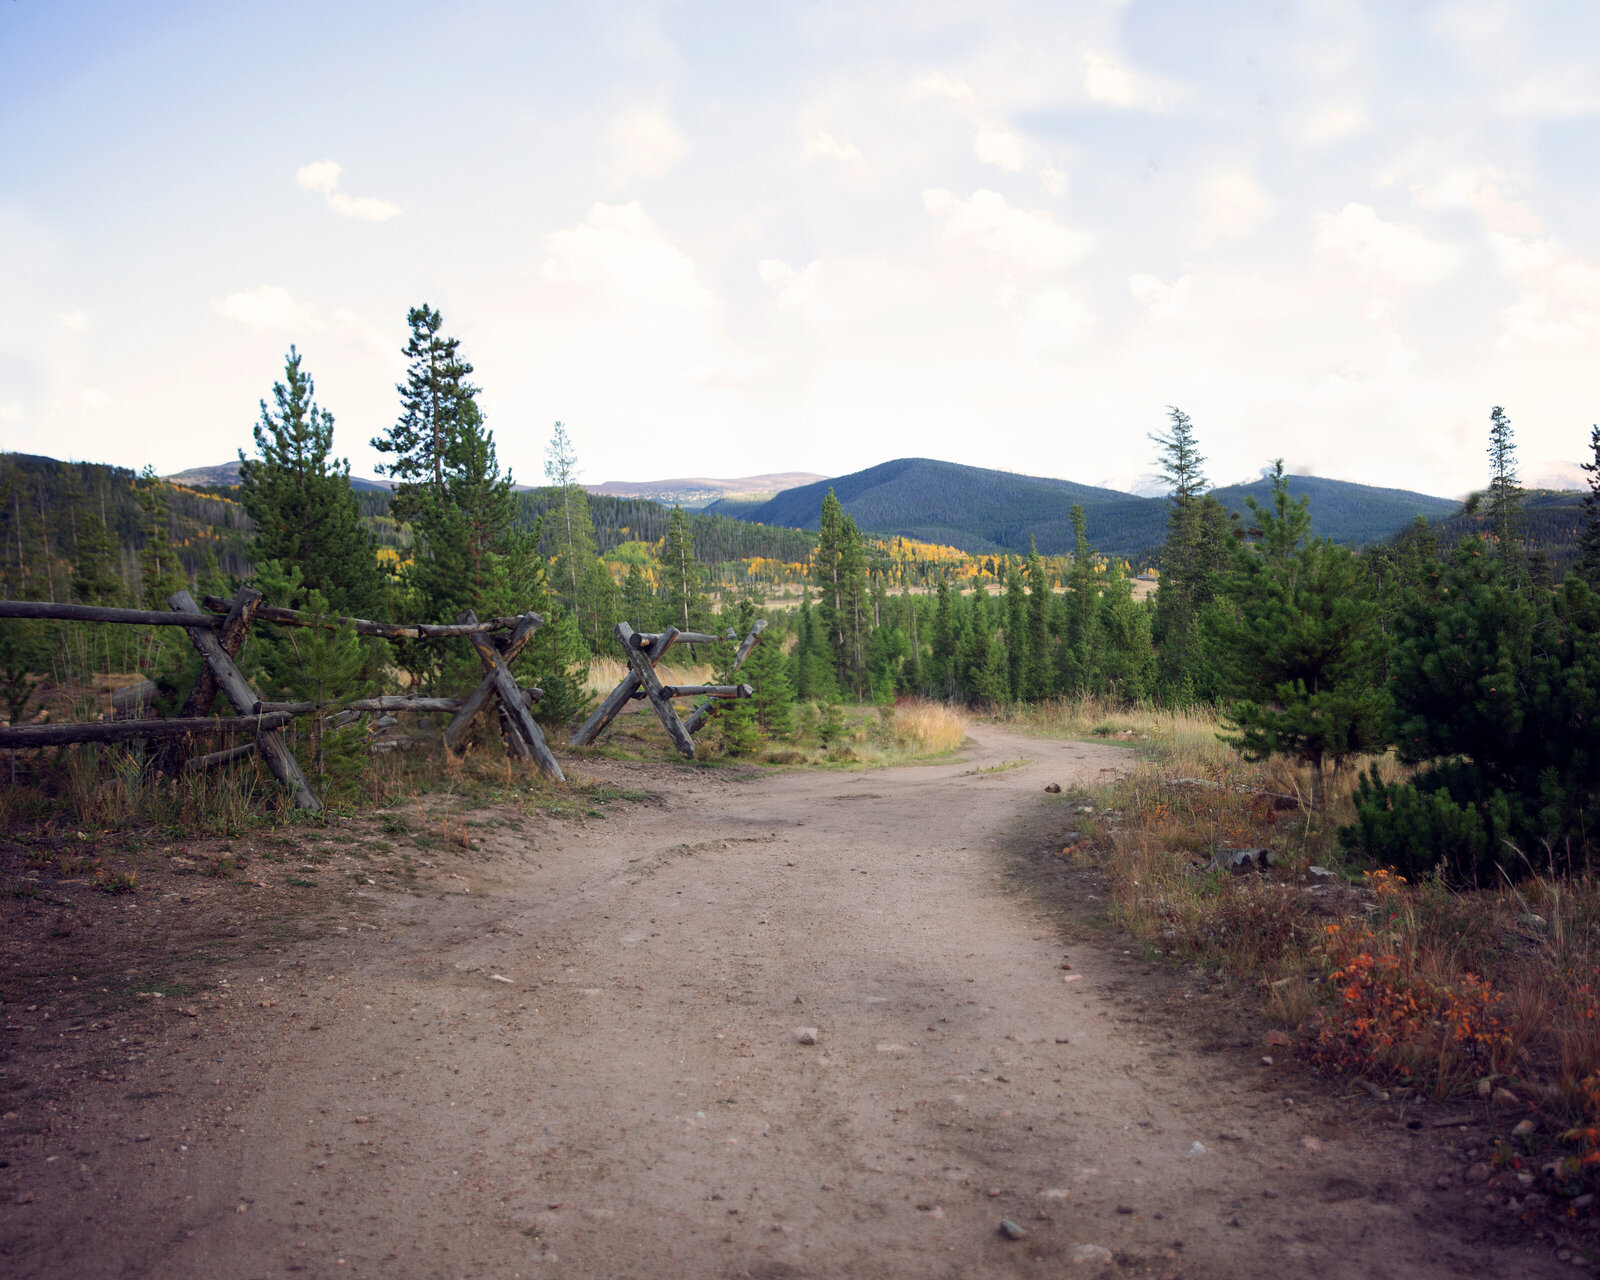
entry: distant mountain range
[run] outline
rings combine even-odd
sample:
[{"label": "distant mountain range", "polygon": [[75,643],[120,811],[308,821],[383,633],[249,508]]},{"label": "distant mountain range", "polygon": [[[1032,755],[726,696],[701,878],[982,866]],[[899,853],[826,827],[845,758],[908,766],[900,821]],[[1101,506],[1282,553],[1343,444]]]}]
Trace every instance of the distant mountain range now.
[{"label": "distant mountain range", "polygon": [[[815,472],[785,472],[729,479],[698,477],[636,482],[612,481],[584,487],[592,494],[612,497],[651,500],[666,506],[680,505],[687,509],[701,509],[721,499],[738,499],[753,503],[763,501],[783,491],[826,479]],[[163,478],[173,482],[196,488],[234,487],[240,483],[240,462],[234,460],[215,465],[195,467]],[[394,484],[387,480],[351,476],[351,488],[361,492],[393,490]],[[541,487],[519,484],[512,486],[520,493]]]},{"label": "distant mountain range", "polygon": [[624,498],[647,499],[667,505],[680,505],[685,508],[702,508],[720,500],[762,501],[784,491],[825,480],[825,476],[807,472],[784,472],[728,479],[696,477],[635,482],[613,481],[584,487],[592,494]]},{"label": "distant mountain range", "polygon": [[[240,484],[240,462],[236,459],[221,464],[197,467],[163,477],[166,480],[193,488],[232,487]],[[351,488],[359,492],[388,491],[393,489],[393,484],[386,480],[351,476]]]},{"label": "distant mountain range", "polygon": [[[830,487],[864,531],[956,546],[971,552],[1027,552],[1031,536],[1043,554],[1063,553],[1072,547],[1070,508],[1076,502],[1084,507],[1089,540],[1100,550],[1131,557],[1145,556],[1163,541],[1168,510],[1165,498],[1142,498],[1111,489],[919,458],[896,459],[858,472],[789,489],[762,503],[726,498],[708,506],[705,511],[760,523],[817,529],[821,500]],[[1392,536],[1419,515],[1438,521],[1459,511],[1460,502],[1417,493],[1308,476],[1291,476],[1288,484],[1293,495],[1308,494],[1315,533],[1356,546]],[[1227,508],[1247,514],[1246,497],[1265,500],[1271,490],[1268,480],[1212,490]]]}]

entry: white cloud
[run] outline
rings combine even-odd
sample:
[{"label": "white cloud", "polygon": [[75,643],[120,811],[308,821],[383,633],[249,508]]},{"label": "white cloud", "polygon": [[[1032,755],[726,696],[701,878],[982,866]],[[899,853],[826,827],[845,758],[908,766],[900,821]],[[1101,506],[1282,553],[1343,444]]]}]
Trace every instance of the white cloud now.
[{"label": "white cloud", "polygon": [[87,312],[81,309],[70,312],[62,313],[58,317],[61,324],[66,328],[75,332],[86,332],[89,327],[89,322]]},{"label": "white cloud", "polygon": [[297,184],[304,190],[329,195],[337,188],[342,172],[342,165],[332,160],[324,160],[303,165],[296,173]]},{"label": "white cloud", "polygon": [[1203,244],[1222,239],[1239,238],[1248,235],[1273,211],[1273,203],[1250,173],[1234,170],[1215,173],[1202,180],[1196,188],[1196,206],[1199,218],[1195,233]]},{"label": "white cloud", "polygon": [[840,142],[834,135],[824,130],[818,129],[810,133],[806,138],[804,144],[804,153],[807,159],[818,159],[835,160],[843,162],[857,162],[863,159],[862,154],[856,146]]},{"label": "white cloud", "polygon": [[323,194],[330,208],[340,215],[362,221],[381,222],[390,220],[400,215],[403,210],[394,203],[370,197],[351,197],[336,190],[342,176],[342,166],[331,159],[303,165],[296,173],[297,183],[303,190]]},{"label": "white cloud", "polygon": [[113,398],[105,393],[91,388],[86,388],[81,392],[80,399],[84,406],[92,410],[98,410],[108,407],[114,403]]},{"label": "white cloud", "polygon": [[8,424],[18,424],[24,419],[24,409],[22,403],[14,401],[0,405],[0,422]]},{"label": "white cloud", "polygon": [[328,197],[329,206],[341,215],[363,221],[378,222],[387,221],[400,215],[402,209],[394,203],[368,197],[350,197],[340,193],[334,193]]},{"label": "white cloud", "polygon": [[779,302],[786,306],[804,305],[814,298],[821,265],[820,261],[814,261],[802,270],[796,270],[779,259],[765,259],[758,263],[757,269],[760,282],[776,294]]},{"label": "white cloud", "polygon": [[615,185],[623,185],[633,181],[659,178],[668,172],[687,152],[687,142],[669,117],[660,111],[642,110],[623,114],[614,120],[609,133],[614,156],[610,174]]},{"label": "white cloud", "polygon": [[1007,172],[1020,172],[1027,165],[1027,151],[1022,139],[1018,135],[997,126],[981,122],[974,136],[973,150],[976,157],[983,163],[993,165]]},{"label": "white cloud", "polygon": [[914,83],[913,92],[916,97],[933,96],[944,97],[959,101],[972,102],[975,96],[972,90],[965,82],[953,79],[942,71],[934,71],[918,77]]},{"label": "white cloud", "polygon": [[964,201],[947,190],[930,189],[923,192],[924,209],[940,220],[947,238],[967,242],[1015,268],[1032,272],[1058,272],[1079,263],[1090,245],[1087,234],[1056,225],[1048,214],[1013,207],[997,192],[980,188]]},{"label": "white cloud", "polygon": [[1050,286],[1038,292],[1026,306],[1021,335],[1023,347],[1037,357],[1046,357],[1068,355],[1080,349],[1092,335],[1095,327],[1095,314],[1083,301],[1061,286]]},{"label": "white cloud", "polygon": [[1084,53],[1084,90],[1092,100],[1108,105],[1124,108],[1140,108],[1158,111],[1167,110],[1169,96],[1159,84],[1124,67],[1108,54],[1095,52]]},{"label": "white cloud", "polygon": [[1300,141],[1314,145],[1328,143],[1354,134],[1365,128],[1369,117],[1361,107],[1350,105],[1329,105],[1312,109],[1301,116],[1291,131]]},{"label": "white cloud", "polygon": [[1047,163],[1039,170],[1038,175],[1041,189],[1049,195],[1060,195],[1065,190],[1067,183],[1067,175],[1059,171],[1052,165]]},{"label": "white cloud", "polygon": [[683,314],[709,315],[719,309],[717,299],[700,280],[695,263],[662,232],[636,200],[624,205],[593,204],[583,225],[547,234],[543,242],[547,256],[540,269],[541,277],[553,283],[600,285],[614,298]]},{"label": "white cloud", "polygon": [[1182,276],[1170,287],[1153,274],[1133,274],[1127,279],[1130,293],[1134,299],[1146,307],[1151,318],[1162,319],[1175,317],[1184,313],[1190,292],[1192,276],[1186,275]]},{"label": "white cloud", "polygon": [[286,289],[275,285],[263,285],[253,290],[237,292],[212,302],[212,309],[218,314],[262,331],[280,331],[293,329],[303,321],[305,314]]},{"label": "white cloud", "polygon": [[1375,283],[1387,283],[1403,288],[1423,288],[1440,283],[1454,271],[1461,258],[1458,248],[1428,238],[1420,228],[1381,220],[1370,206],[1350,202],[1337,214],[1320,214],[1315,221],[1315,245],[1319,254],[1352,264]]},{"label": "white cloud", "polygon": [[1600,265],[1578,257],[1549,238],[1529,239],[1493,234],[1490,240],[1500,272],[1519,289],[1519,297],[1501,311],[1502,331],[1498,345],[1508,355],[1528,355],[1542,350],[1570,358],[1589,350],[1600,356]]}]

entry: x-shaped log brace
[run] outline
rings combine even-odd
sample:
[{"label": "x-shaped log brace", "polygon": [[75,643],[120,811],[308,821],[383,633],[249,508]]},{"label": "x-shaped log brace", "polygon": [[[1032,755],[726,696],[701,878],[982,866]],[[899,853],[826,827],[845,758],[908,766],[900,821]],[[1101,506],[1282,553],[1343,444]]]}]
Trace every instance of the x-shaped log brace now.
[{"label": "x-shaped log brace", "polygon": [[[446,745],[452,749],[460,742],[472,720],[485,706],[491,697],[498,699],[501,711],[510,729],[508,739],[513,750],[524,759],[533,759],[546,775],[557,781],[565,782],[563,773],[526,705],[522,690],[517,686],[509,665],[543,622],[540,616],[531,612],[521,618],[501,650],[483,633],[473,633],[468,638],[477,652],[487,673],[444,732]],[[477,623],[476,615],[470,609],[458,617],[460,623]]]},{"label": "x-shaped log brace", "polygon": [[627,623],[617,623],[615,632],[625,651],[633,676],[656,712],[673,743],[684,757],[695,758],[694,742],[654,669],[655,662],[677,639],[679,630],[670,626],[646,652],[641,640]]},{"label": "x-shaped log brace", "polygon": [[[630,671],[577,731],[568,744],[574,749],[591,744],[635,695],[642,692],[643,684],[632,665],[635,644],[643,644],[643,638],[636,635],[626,623],[619,623],[615,629],[617,635],[629,657]],[[675,628],[650,640],[646,661],[649,666],[657,665],[680,634]]]},{"label": "x-shaped log brace", "polygon": [[[193,643],[204,659],[215,680],[216,687],[227,697],[240,717],[252,717],[256,705],[260,700],[226,650],[214,630],[197,628],[186,628]],[[258,752],[281,782],[289,788],[297,805],[306,810],[320,810],[322,806],[288,748],[278,728],[258,730],[256,737]],[[199,609],[187,591],[180,591],[168,598],[169,608],[176,612],[198,613]]]}]

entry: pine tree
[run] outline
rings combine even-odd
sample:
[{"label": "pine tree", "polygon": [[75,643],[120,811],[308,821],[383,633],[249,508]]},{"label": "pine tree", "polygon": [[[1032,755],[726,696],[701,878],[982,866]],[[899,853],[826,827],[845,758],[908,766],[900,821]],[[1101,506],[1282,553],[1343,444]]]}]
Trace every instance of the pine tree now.
[{"label": "pine tree", "polygon": [[680,507],[675,506],[670,517],[661,557],[663,578],[662,603],[668,624],[684,631],[694,630],[705,621],[707,610],[705,598],[701,589],[701,567],[696,558],[692,533],[687,517]]},{"label": "pine tree", "polygon": [[833,650],[835,672],[839,687],[859,699],[863,695],[866,672],[865,650],[866,606],[865,556],[862,536],[853,518],[847,515],[831,488],[822,501],[818,542],[812,561],[812,579],[820,591],[818,614]]},{"label": "pine tree", "polygon": [[1363,566],[1348,549],[1311,536],[1307,499],[1292,500],[1280,459],[1274,467],[1270,507],[1248,499],[1257,532],[1254,541],[1237,549],[1223,600],[1206,618],[1215,668],[1235,733],[1231,739],[1249,760],[1287,754],[1310,766],[1312,808],[1323,805],[1324,767],[1383,747],[1386,698],[1381,685],[1381,640],[1376,607]]},{"label": "pine tree", "polygon": [[168,596],[188,586],[188,581],[171,541],[171,522],[167,487],[155,474],[153,468],[147,465],[141,473],[135,489],[136,500],[143,514],[144,543],[140,551],[140,587],[142,608],[165,609]]},{"label": "pine tree", "polygon": [[623,587],[621,601],[621,619],[628,621],[637,631],[656,631],[654,594],[643,568],[638,562],[630,563]]},{"label": "pine tree", "polygon": [[1091,688],[1093,677],[1094,630],[1097,610],[1098,588],[1095,577],[1092,550],[1087,536],[1085,514],[1081,505],[1074,503],[1069,512],[1074,535],[1074,548],[1064,605],[1062,636],[1058,654],[1058,678],[1061,691],[1071,694]]},{"label": "pine tree", "polygon": [[621,592],[607,565],[597,557],[590,564],[582,589],[584,611],[580,628],[591,651],[597,654],[607,651],[608,642],[614,643],[613,629],[616,622],[623,619]]},{"label": "pine tree", "polygon": [[941,575],[936,591],[930,665],[931,685],[937,697],[951,700],[957,695],[959,638],[951,587],[947,576]]},{"label": "pine tree", "polygon": [[1158,465],[1170,484],[1168,530],[1160,562],[1160,578],[1156,596],[1156,636],[1163,675],[1174,689],[1193,679],[1198,619],[1208,597],[1201,501],[1210,485],[1203,471],[1204,463],[1190,417],[1175,406],[1169,406],[1169,427],[1166,433],[1149,437],[1159,446]]},{"label": "pine tree", "polygon": [[1023,697],[1042,700],[1054,692],[1052,651],[1053,641],[1050,631],[1050,619],[1054,597],[1045,566],[1031,537],[1027,564],[1028,596],[1027,628],[1029,639]]},{"label": "pine tree", "polygon": [[400,418],[385,436],[374,438],[370,444],[379,452],[394,458],[376,469],[400,482],[392,509],[397,520],[408,520],[414,513],[411,507],[430,484],[436,498],[442,500],[451,449],[467,405],[475,405],[476,388],[466,381],[474,369],[459,356],[459,340],[442,336],[442,314],[425,304],[408,310],[407,321],[411,334],[403,353],[409,362],[405,384],[397,386],[403,404]]},{"label": "pine tree", "polygon": [[1005,580],[1005,642],[1007,651],[1009,692],[1012,699],[1022,701],[1028,694],[1027,672],[1029,653],[1028,605],[1022,573],[1014,558],[1007,556]]},{"label": "pine tree", "polygon": [[617,619],[601,617],[604,602],[587,600],[587,589],[597,582],[593,571],[598,562],[594,528],[586,491],[579,485],[577,459],[569,436],[562,422],[556,423],[546,453],[545,475],[554,492],[553,520],[549,524],[555,547],[552,577],[563,604],[579,619],[581,628],[596,652],[610,635],[610,629]]},{"label": "pine tree", "polygon": [[[319,626],[291,629],[266,644],[254,637],[250,649],[265,692],[281,700],[322,702],[365,697],[372,691],[370,648],[355,631],[353,622],[334,628]],[[307,738],[295,751],[323,799],[352,795],[358,790],[370,758],[367,736],[359,723],[332,730],[321,715],[313,714],[305,727]],[[323,592],[309,587],[299,565],[268,560],[258,567],[258,584],[271,603],[283,603],[325,620],[335,613]]]},{"label": "pine tree", "polygon": [[1591,460],[1581,465],[1587,474],[1588,492],[1584,498],[1584,523],[1579,542],[1580,556],[1577,571],[1593,590],[1600,591],[1600,425],[1593,425],[1590,438]]},{"label": "pine tree", "polygon": [[123,593],[123,584],[115,569],[115,550],[103,520],[93,508],[85,508],[81,514],[77,550],[71,583],[73,599],[80,603],[99,605],[113,604]]},{"label": "pine tree", "polygon": [[1125,703],[1136,703],[1152,697],[1155,685],[1155,656],[1151,641],[1151,610],[1133,597],[1131,584],[1121,571],[1121,561],[1113,557],[1110,563],[1110,571],[1094,602],[1094,616],[1089,644],[1091,655],[1086,665],[1088,683],[1096,692]]},{"label": "pine tree", "polygon": [[273,384],[275,414],[263,399],[253,437],[259,457],[251,460],[240,450],[240,499],[255,526],[251,555],[256,563],[274,560],[295,565],[336,612],[372,617],[382,609],[382,588],[373,535],[362,526],[355,496],[349,485],[349,460],[331,458],[334,426],[333,414],[315,404],[313,379],[302,368],[302,356],[291,346],[285,365],[285,381]]},{"label": "pine tree", "polygon": [[1491,477],[1487,495],[1488,515],[1498,551],[1514,578],[1520,580],[1524,575],[1524,564],[1519,542],[1523,493],[1518,482],[1515,440],[1509,417],[1501,406],[1494,406],[1491,411],[1490,443],[1487,451],[1490,459]]},{"label": "pine tree", "polygon": [[1436,593],[1412,597],[1396,620],[1392,726],[1397,755],[1403,763],[1424,766],[1406,783],[1387,784],[1373,770],[1356,795],[1358,822],[1340,832],[1345,845],[1415,876],[1442,866],[1450,879],[1483,885],[1549,868],[1575,872],[1596,864],[1600,828],[1600,598],[1574,573],[1554,592],[1530,593],[1480,538],[1467,538],[1455,551]]},{"label": "pine tree", "polygon": [[[475,399],[479,389],[466,381],[473,368],[460,357],[458,340],[441,336],[442,321],[438,312],[424,305],[407,313],[412,332],[405,354],[411,362],[406,383],[398,388],[402,397],[402,414],[387,436],[373,440],[373,447],[395,459],[380,468],[399,481],[391,507],[396,518],[409,521],[414,539],[412,560],[406,574],[407,584],[427,616],[451,621],[465,608],[485,613],[485,601],[498,580],[500,559],[511,553],[516,502],[510,473],[501,473],[492,432],[487,430]],[[478,668],[467,645],[451,649],[451,665],[464,680]],[[433,660],[413,651],[405,658],[437,673]]]}]

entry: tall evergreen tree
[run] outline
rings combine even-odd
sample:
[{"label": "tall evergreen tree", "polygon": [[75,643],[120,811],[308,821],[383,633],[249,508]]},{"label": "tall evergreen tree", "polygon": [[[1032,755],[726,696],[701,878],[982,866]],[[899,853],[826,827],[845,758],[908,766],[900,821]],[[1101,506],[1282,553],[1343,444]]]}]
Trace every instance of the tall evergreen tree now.
[{"label": "tall evergreen tree", "polygon": [[1023,696],[1032,699],[1046,698],[1054,692],[1052,652],[1053,638],[1050,632],[1050,620],[1054,598],[1046,567],[1031,537],[1027,564],[1028,598],[1027,632],[1029,640]]},{"label": "tall evergreen tree", "polygon": [[1074,534],[1074,548],[1064,603],[1061,642],[1058,649],[1058,681],[1062,692],[1070,694],[1081,692],[1091,687],[1093,680],[1092,663],[1098,594],[1091,546],[1087,536],[1086,517],[1081,504],[1074,503],[1069,513]]},{"label": "tall evergreen tree", "polygon": [[80,603],[102,605],[114,603],[122,594],[123,584],[115,569],[115,550],[102,517],[91,507],[85,507],[81,515],[76,556],[73,567],[72,586],[73,599]]},{"label": "tall evergreen tree", "polygon": [[655,631],[655,596],[643,567],[636,561],[630,564],[622,589],[621,602],[621,618],[640,631]]},{"label": "tall evergreen tree", "polygon": [[397,519],[409,519],[426,486],[431,485],[436,498],[442,498],[452,445],[469,405],[474,411],[477,389],[467,381],[474,368],[460,357],[459,340],[442,335],[441,312],[425,304],[409,309],[406,319],[412,333],[403,352],[409,363],[405,383],[397,386],[402,402],[401,416],[387,434],[370,441],[380,454],[393,455],[393,461],[382,464],[376,469],[399,482],[393,509]]},{"label": "tall evergreen tree", "polygon": [[[401,385],[401,415],[388,434],[373,441],[374,448],[394,458],[379,468],[399,481],[391,508],[397,519],[409,521],[414,537],[412,561],[405,578],[428,616],[452,620],[464,608],[480,609],[501,572],[496,559],[511,554],[520,537],[512,534],[516,507],[511,475],[501,471],[492,432],[488,432],[476,402],[478,388],[466,381],[473,368],[460,357],[458,340],[442,336],[442,321],[438,311],[423,305],[407,313],[412,332],[405,352],[410,362],[406,384]],[[462,649],[463,674],[470,674],[474,660]]]},{"label": "tall evergreen tree", "polygon": [[1161,650],[1161,664],[1164,676],[1174,686],[1181,685],[1190,675],[1194,664],[1198,618],[1204,603],[1200,579],[1200,502],[1210,485],[1203,471],[1205,461],[1189,416],[1175,406],[1169,406],[1169,427],[1165,434],[1150,436],[1159,448],[1158,464],[1170,487],[1167,537],[1160,560],[1160,579],[1156,596],[1156,638]]},{"label": "tall evergreen tree", "polygon": [[1005,580],[1005,639],[1007,654],[1010,696],[1019,702],[1028,696],[1028,668],[1030,631],[1028,624],[1028,605],[1022,572],[1014,557],[1007,557]]},{"label": "tall evergreen tree", "polygon": [[1580,536],[1578,573],[1593,590],[1600,591],[1600,425],[1593,425],[1590,438],[1591,460],[1581,465],[1587,474],[1588,492],[1584,498],[1584,525]]},{"label": "tall evergreen tree", "polygon": [[1491,475],[1487,496],[1488,514],[1499,553],[1515,579],[1523,578],[1525,568],[1519,541],[1523,492],[1519,485],[1514,436],[1509,417],[1501,406],[1492,407],[1490,417],[1491,427],[1488,451]]},{"label": "tall evergreen tree", "polygon": [[674,506],[662,548],[662,580],[661,601],[667,623],[682,630],[695,630],[704,622],[707,612],[706,601],[701,588],[701,567],[696,558],[692,532],[687,517],[680,507]]},{"label": "tall evergreen tree", "polygon": [[839,686],[860,699],[864,691],[866,672],[865,647],[867,592],[864,545],[860,530],[830,489],[822,501],[818,542],[812,561],[812,578],[820,593],[818,612],[834,653],[835,671]]},{"label": "tall evergreen tree", "polygon": [[1112,557],[1109,572],[1095,599],[1089,659],[1086,665],[1087,684],[1098,693],[1122,702],[1139,702],[1152,696],[1155,684],[1155,659],[1151,641],[1151,610],[1133,597],[1131,584],[1121,571],[1121,561]]},{"label": "tall evergreen tree", "polygon": [[251,460],[240,450],[240,499],[255,526],[251,558],[257,563],[275,560],[298,567],[306,581],[334,611],[370,617],[380,611],[382,589],[373,536],[361,523],[356,497],[350,487],[348,460],[331,458],[334,424],[333,414],[315,404],[313,379],[303,370],[301,356],[292,345],[285,363],[285,381],[273,383],[274,413],[263,399],[253,437],[259,457]]},{"label": "tall evergreen tree", "polygon": [[140,551],[140,591],[142,608],[165,609],[168,596],[187,586],[187,579],[171,540],[171,523],[168,486],[155,475],[153,468],[147,465],[141,473],[136,487],[135,496],[142,513],[144,541]]},{"label": "tall evergreen tree", "polygon": [[578,619],[583,632],[597,650],[609,637],[615,618],[607,620],[601,617],[603,602],[586,599],[589,587],[599,584],[593,570],[598,563],[594,528],[586,491],[578,483],[577,457],[563,423],[556,422],[546,453],[545,475],[555,493],[554,519],[547,525],[556,544],[552,577],[563,603]]}]

